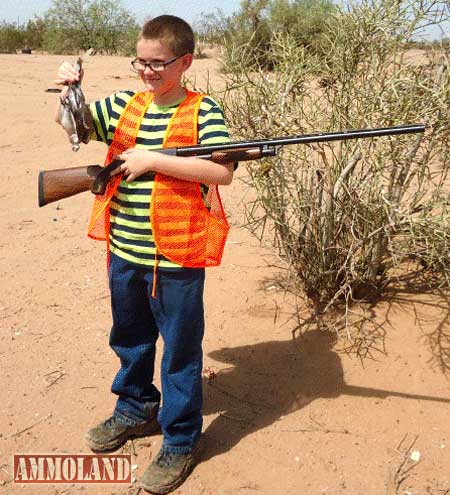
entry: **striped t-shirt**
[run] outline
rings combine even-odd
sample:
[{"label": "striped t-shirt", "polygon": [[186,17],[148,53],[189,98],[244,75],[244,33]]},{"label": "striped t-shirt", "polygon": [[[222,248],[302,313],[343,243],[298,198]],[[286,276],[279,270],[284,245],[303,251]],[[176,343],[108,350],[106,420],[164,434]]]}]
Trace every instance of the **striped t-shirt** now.
[{"label": "striped t-shirt", "polygon": [[[148,266],[153,266],[155,262],[155,246],[149,214],[151,197],[154,181],[154,174],[150,173],[139,177],[129,184],[123,179],[110,203],[110,250],[116,255],[134,264]],[[91,103],[90,108],[93,117],[95,130],[93,138],[110,145],[121,114],[128,102],[135,93],[131,91],[123,91],[101,100]],[[171,106],[159,106],[153,103],[147,109],[139,129],[135,144],[135,148],[154,149],[162,148],[163,140],[169,121],[182,100]],[[207,96],[201,102],[198,121],[199,144],[216,144],[229,141],[229,135],[224,120],[223,113],[215,100]],[[158,253],[158,267],[164,269],[179,269],[179,265],[168,260]]]}]

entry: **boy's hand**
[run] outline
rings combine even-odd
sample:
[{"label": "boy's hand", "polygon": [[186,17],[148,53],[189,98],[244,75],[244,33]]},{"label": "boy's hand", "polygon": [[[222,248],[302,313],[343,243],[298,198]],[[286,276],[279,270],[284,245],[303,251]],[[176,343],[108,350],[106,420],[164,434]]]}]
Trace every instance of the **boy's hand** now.
[{"label": "boy's hand", "polygon": [[138,177],[153,170],[154,161],[163,159],[163,155],[148,150],[131,148],[114,157],[125,161],[113,174],[120,173],[122,172],[126,178],[126,182],[132,182]]},{"label": "boy's hand", "polygon": [[230,184],[233,177],[234,163],[220,164],[202,158],[192,157],[182,157],[171,154],[162,153],[155,151],[131,148],[113,158],[125,161],[111,174],[123,173],[127,182],[132,182],[138,177],[149,172],[153,172],[175,178],[181,180],[206,184],[211,184],[226,185]]},{"label": "boy's hand", "polygon": [[84,74],[83,70],[80,72],[75,69],[71,63],[67,62],[63,62],[58,69],[57,76],[55,82],[58,85],[67,85],[72,83],[81,82]]}]

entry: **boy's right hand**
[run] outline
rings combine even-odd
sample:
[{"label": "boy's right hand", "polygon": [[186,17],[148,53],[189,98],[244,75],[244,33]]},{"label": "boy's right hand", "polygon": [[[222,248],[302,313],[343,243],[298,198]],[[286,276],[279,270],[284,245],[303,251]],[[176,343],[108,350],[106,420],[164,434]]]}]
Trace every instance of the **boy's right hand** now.
[{"label": "boy's right hand", "polygon": [[57,76],[56,81],[55,79],[55,84],[60,85],[67,85],[72,83],[81,82],[84,74],[82,69],[81,73],[74,68],[70,62],[63,62],[58,69]]}]

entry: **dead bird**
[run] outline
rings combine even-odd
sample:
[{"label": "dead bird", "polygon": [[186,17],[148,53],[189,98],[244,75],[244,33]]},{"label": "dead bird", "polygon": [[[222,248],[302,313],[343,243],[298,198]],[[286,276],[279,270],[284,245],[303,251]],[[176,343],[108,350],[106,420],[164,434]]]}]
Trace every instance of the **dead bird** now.
[{"label": "dead bird", "polygon": [[[86,103],[84,95],[81,88],[81,84],[77,82],[68,85],[68,89],[61,97],[61,104],[58,118],[60,123],[68,135],[71,143],[73,151],[79,151],[81,141],[86,144],[90,141],[90,136],[93,131],[93,123],[90,111]],[[81,72],[82,62],[82,58],[78,58],[74,66],[77,71]]]}]

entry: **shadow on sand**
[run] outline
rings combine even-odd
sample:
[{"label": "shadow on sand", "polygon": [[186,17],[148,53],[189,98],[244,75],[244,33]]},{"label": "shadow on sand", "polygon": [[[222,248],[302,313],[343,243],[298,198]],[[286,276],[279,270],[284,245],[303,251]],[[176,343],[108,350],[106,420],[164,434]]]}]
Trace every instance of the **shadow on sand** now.
[{"label": "shadow on sand", "polygon": [[219,414],[205,430],[206,448],[202,460],[206,460],[227,451],[248,435],[272,424],[283,416],[300,409],[319,398],[332,398],[345,394],[366,397],[376,397],[383,398],[390,396],[450,403],[450,398],[445,398],[415,395],[399,392],[347,385],[344,380],[341,360],[338,354],[332,350],[335,343],[335,334],[323,331],[309,331],[293,341],[273,341],[233,348],[223,348],[208,354],[211,358],[217,361],[230,364],[230,368],[222,369],[215,378],[204,383],[205,398],[203,414]]}]

